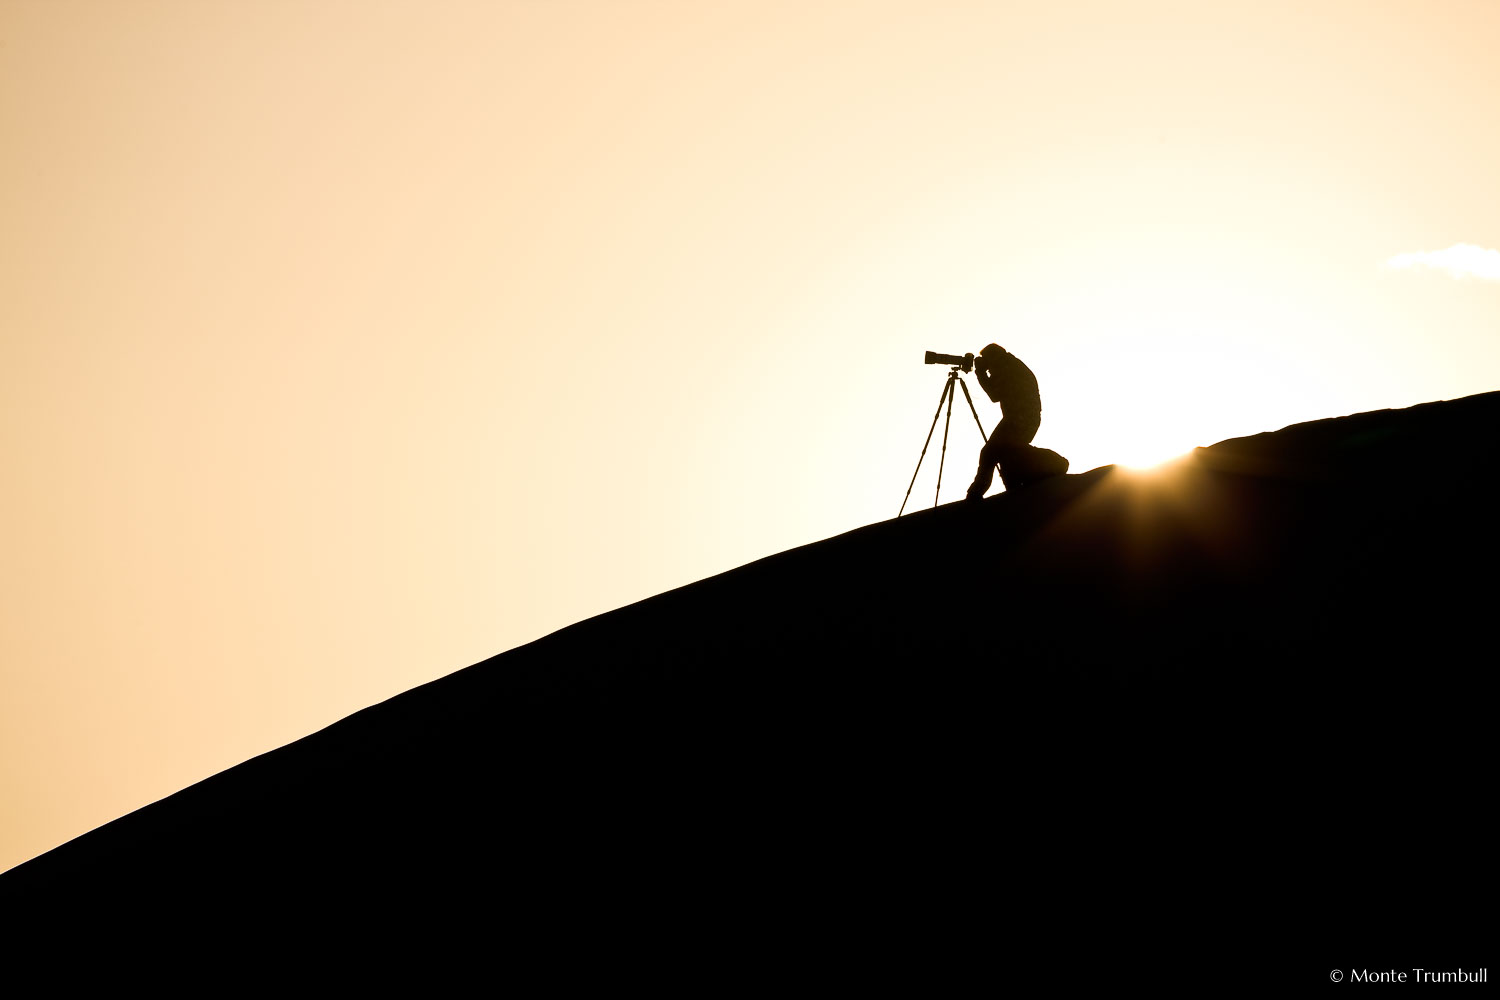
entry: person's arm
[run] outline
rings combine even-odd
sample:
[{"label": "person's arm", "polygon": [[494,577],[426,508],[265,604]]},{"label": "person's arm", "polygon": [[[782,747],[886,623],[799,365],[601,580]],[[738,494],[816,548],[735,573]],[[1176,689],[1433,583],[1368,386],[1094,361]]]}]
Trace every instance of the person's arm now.
[{"label": "person's arm", "polygon": [[[987,355],[983,352],[975,355],[974,364],[975,374],[981,388],[993,399],[997,386],[994,377],[990,371],[990,365],[995,359],[993,354]],[[989,351],[989,346],[984,350]]]}]

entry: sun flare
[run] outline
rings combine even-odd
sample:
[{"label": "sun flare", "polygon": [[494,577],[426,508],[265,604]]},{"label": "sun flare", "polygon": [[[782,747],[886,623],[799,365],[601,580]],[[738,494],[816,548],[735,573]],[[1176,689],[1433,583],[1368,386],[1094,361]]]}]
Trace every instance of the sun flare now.
[{"label": "sun flare", "polygon": [[1116,464],[1135,471],[1145,471],[1155,469],[1170,463],[1191,451],[1191,446],[1185,449],[1170,445],[1151,446],[1147,444],[1139,447],[1130,449],[1120,457]]}]

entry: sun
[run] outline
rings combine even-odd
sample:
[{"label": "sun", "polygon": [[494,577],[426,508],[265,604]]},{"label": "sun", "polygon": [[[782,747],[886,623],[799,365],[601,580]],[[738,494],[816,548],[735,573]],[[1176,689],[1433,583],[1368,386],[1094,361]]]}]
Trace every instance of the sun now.
[{"label": "sun", "polygon": [[1115,464],[1136,471],[1144,471],[1157,468],[1184,456],[1196,446],[1181,447],[1174,443],[1163,443],[1155,444],[1147,442],[1139,446],[1130,447],[1116,460]]},{"label": "sun", "polygon": [[1099,303],[1070,317],[1068,347],[1045,358],[1043,439],[1036,443],[1053,448],[1053,441],[1083,469],[1110,464],[1132,469],[1149,469],[1222,439],[1286,425],[1296,413],[1301,399],[1328,394],[1328,386],[1314,385],[1284,349],[1273,346],[1261,329],[1278,330],[1284,337],[1312,322],[1305,318],[1283,316],[1264,303],[1246,303],[1244,293],[1205,280],[1199,286],[1186,279],[1133,293],[1139,297],[1119,302],[1101,294]]}]

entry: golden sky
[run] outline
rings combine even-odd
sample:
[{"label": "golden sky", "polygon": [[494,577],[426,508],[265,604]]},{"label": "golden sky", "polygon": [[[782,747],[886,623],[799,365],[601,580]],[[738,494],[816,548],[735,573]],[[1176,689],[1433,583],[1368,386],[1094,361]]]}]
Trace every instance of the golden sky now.
[{"label": "golden sky", "polygon": [[[896,515],[946,375],[921,356],[1004,344],[1039,375],[1045,411],[1037,443],[1068,455],[1075,470],[1161,459],[1198,445],[1308,419],[1496,390],[1500,358],[1500,5],[1490,0],[1026,3],[724,0],[399,0],[0,0],[0,445],[4,458],[0,640],[0,869],[384,698],[584,618],[790,547]],[[956,413],[943,498],[958,499],[972,475],[980,434]],[[931,504],[934,450],[912,497]],[[999,414],[974,387],[987,428]]]}]

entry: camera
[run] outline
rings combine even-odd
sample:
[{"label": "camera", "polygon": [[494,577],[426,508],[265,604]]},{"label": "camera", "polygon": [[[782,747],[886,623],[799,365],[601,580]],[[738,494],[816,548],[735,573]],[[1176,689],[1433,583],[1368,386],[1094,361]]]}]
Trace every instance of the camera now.
[{"label": "camera", "polygon": [[942,354],[929,351],[925,353],[924,364],[941,364],[957,366],[966,374],[973,370],[974,354],[969,353],[962,356]]}]

